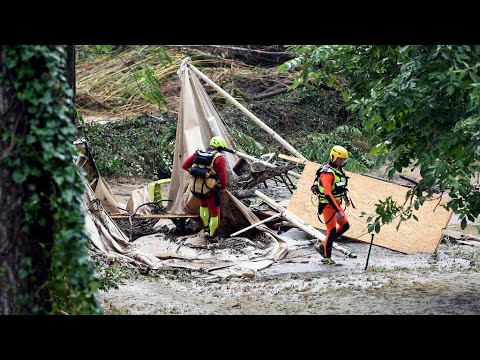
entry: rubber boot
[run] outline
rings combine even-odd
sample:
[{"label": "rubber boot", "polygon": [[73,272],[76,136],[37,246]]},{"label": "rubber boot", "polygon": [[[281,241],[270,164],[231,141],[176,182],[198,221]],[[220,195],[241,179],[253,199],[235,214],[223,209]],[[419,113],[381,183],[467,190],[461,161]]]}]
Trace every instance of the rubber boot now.
[{"label": "rubber boot", "polygon": [[215,237],[218,229],[219,223],[219,217],[217,216],[215,217],[211,217],[210,219],[209,226],[210,230],[210,234],[212,238]]},{"label": "rubber boot", "polygon": [[209,226],[210,215],[208,207],[200,207],[199,210],[201,221],[202,219],[203,227],[205,228]]}]

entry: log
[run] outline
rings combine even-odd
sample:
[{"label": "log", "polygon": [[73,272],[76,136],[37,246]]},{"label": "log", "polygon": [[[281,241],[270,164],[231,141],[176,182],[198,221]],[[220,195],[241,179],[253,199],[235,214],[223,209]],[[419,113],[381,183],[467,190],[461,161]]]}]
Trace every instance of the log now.
[{"label": "log", "polygon": [[[256,190],[254,194],[263,200],[274,209],[283,214],[283,217],[289,221],[296,226],[323,242],[326,236],[309,224],[306,223],[290,212],[281,206],[277,204],[274,200],[257,190]],[[348,250],[334,242],[333,244],[333,248],[341,252],[349,257],[357,258],[357,256]]]},{"label": "log", "polygon": [[[288,92],[289,88],[287,85],[286,87],[285,87],[278,89],[266,91],[253,96],[253,99],[258,100],[268,98],[277,95],[287,92]],[[301,84],[296,88],[299,89],[303,87],[305,86],[302,84]]]},{"label": "log", "polygon": [[254,96],[253,95],[253,99],[258,100],[267,98],[284,93],[288,91],[288,87],[284,87],[286,88],[282,88],[266,92],[261,93]]}]

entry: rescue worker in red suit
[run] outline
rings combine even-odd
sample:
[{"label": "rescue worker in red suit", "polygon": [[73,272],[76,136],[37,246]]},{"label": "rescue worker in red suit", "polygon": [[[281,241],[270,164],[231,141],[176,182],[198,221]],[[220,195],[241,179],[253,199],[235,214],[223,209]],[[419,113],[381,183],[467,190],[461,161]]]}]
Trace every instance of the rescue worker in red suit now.
[{"label": "rescue worker in red suit", "polygon": [[204,230],[204,237],[211,242],[215,241],[214,239],[217,234],[220,223],[220,192],[226,191],[227,182],[226,161],[222,153],[227,146],[226,140],[219,136],[215,136],[210,140],[210,145],[206,151],[202,151],[198,150],[187,158],[183,163],[182,168],[190,173],[190,192],[200,200],[200,206],[199,211]]},{"label": "rescue worker in red suit", "polygon": [[323,165],[319,170],[317,174],[317,178],[311,190],[318,195],[319,202],[318,211],[318,215],[322,214],[327,229],[324,243],[318,242],[313,246],[324,258],[322,262],[328,264],[335,264],[331,257],[333,243],[336,239],[347,231],[350,227],[344,210],[341,205],[343,200],[345,200],[345,205],[350,207],[350,201],[347,196],[347,186],[348,178],[345,174],[342,169],[345,164],[348,157],[348,152],[344,147],[336,145],[331,149],[329,157],[329,162]]}]

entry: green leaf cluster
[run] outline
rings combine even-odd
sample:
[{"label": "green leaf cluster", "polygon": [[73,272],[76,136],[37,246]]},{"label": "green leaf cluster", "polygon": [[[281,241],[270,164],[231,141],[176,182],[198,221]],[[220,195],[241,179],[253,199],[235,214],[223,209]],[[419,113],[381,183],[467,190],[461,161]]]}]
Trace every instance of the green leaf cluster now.
[{"label": "green leaf cluster", "polygon": [[[388,163],[389,177],[407,167],[419,167],[422,180],[409,194],[409,201],[413,203],[414,199],[431,198],[434,194],[447,192],[450,198],[445,206],[461,216],[463,229],[466,225],[466,218],[472,221],[480,215],[480,193],[474,180],[480,169],[480,45],[454,45],[398,46],[362,45],[316,46],[289,46],[289,51],[295,52],[298,56],[280,67],[281,72],[296,69],[301,70],[296,84],[309,83],[333,87],[341,91],[350,111],[354,112],[361,127],[368,132],[371,141],[376,144],[371,153],[377,155],[377,165]],[[377,208],[377,214],[382,215],[382,211],[408,211],[409,207],[391,207],[388,202]],[[380,215],[381,220],[390,221]]]}]

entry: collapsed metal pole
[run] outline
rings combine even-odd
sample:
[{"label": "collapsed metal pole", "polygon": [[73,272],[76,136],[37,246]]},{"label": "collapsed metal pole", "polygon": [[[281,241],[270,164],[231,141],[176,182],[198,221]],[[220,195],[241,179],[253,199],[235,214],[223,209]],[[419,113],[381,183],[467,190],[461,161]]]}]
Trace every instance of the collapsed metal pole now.
[{"label": "collapsed metal pole", "polygon": [[228,101],[234,105],[245,114],[253,121],[268,133],[294,155],[302,159],[306,159],[304,156],[285,140],[272,129],[264,123],[256,116],[246,108],[242,105],[229,94],[191,64],[187,64],[190,69],[198,76],[211,86],[218,92],[225,97]]},{"label": "collapsed metal pole", "polygon": [[233,237],[238,235],[250,229],[258,226],[272,220],[277,218],[283,216],[283,213],[279,213],[281,214],[276,214],[265,219],[261,221],[251,225],[241,230],[231,234],[230,236]]}]

